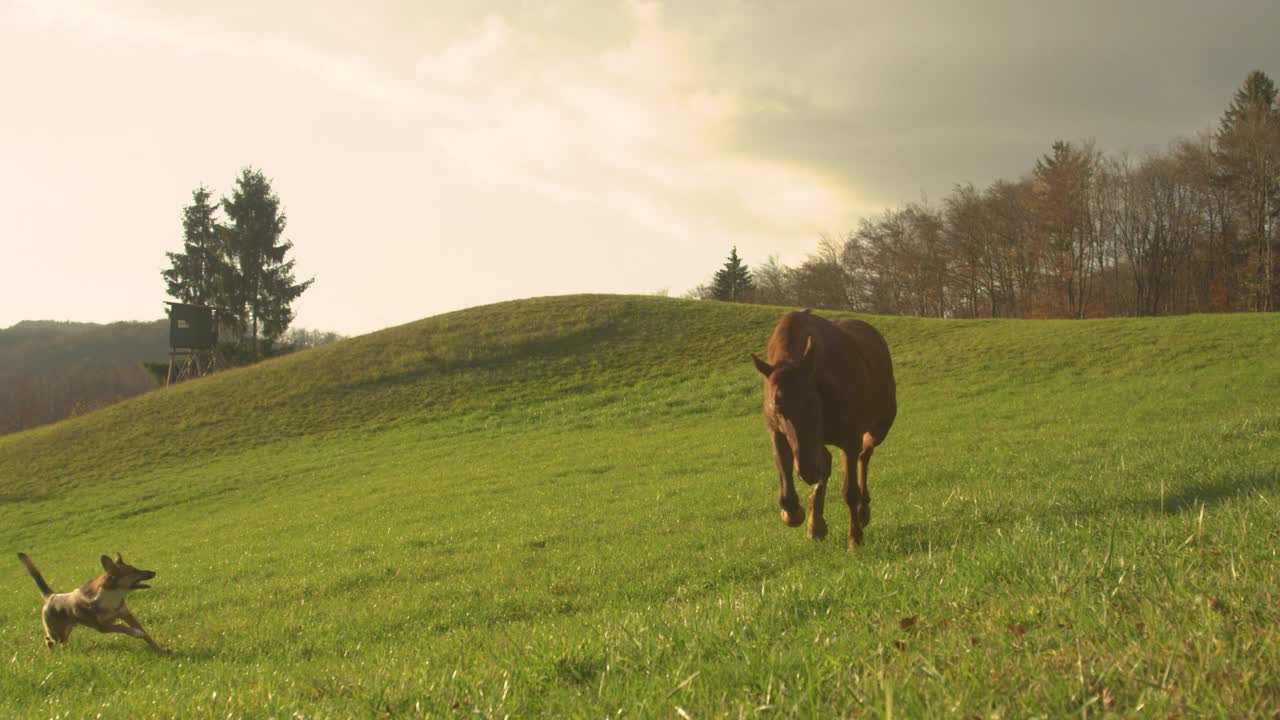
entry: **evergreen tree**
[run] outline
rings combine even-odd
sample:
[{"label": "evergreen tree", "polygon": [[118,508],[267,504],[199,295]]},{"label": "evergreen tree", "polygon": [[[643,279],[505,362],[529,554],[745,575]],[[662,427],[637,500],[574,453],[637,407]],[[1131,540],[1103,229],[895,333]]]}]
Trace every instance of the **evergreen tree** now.
[{"label": "evergreen tree", "polygon": [[166,252],[172,266],[162,272],[169,295],[185,303],[217,305],[227,269],[222,246],[222,230],[215,219],[216,207],[211,201],[211,192],[203,185],[192,192],[192,204],[183,209],[183,251],[178,253]]},{"label": "evergreen tree", "polygon": [[726,301],[745,302],[754,288],[753,280],[749,269],[738,257],[735,246],[728,257],[723,268],[717,271],[713,278],[710,294],[712,299]]},{"label": "evergreen tree", "polygon": [[1243,280],[1250,293],[1249,309],[1274,310],[1280,297],[1280,272],[1276,267],[1280,254],[1280,111],[1277,107],[1277,87],[1263,71],[1256,70],[1250,73],[1225,112],[1215,139],[1222,183],[1229,189],[1242,242],[1241,253],[1247,260]]},{"label": "evergreen tree", "polygon": [[260,340],[273,341],[285,332],[294,316],[290,306],[312,283],[313,279],[297,283],[293,274],[294,260],[285,258],[294,245],[282,237],[286,224],[286,218],[268,180],[260,170],[245,167],[236,181],[231,197],[222,199],[222,208],[229,222],[225,237],[226,252],[235,269],[233,286],[227,296],[236,312],[242,335],[247,331],[252,339],[253,356],[258,357],[260,350]]},{"label": "evergreen tree", "polygon": [[1227,134],[1239,128],[1241,124],[1260,119],[1265,120],[1267,115],[1274,112],[1277,95],[1277,89],[1273,81],[1262,70],[1252,70],[1241,87],[1234,93],[1231,105],[1226,110],[1220,123],[1220,134]]},{"label": "evergreen tree", "polygon": [[162,272],[169,295],[183,302],[212,305],[218,308],[219,325],[234,327],[242,345],[249,337],[253,357],[259,357],[262,342],[271,343],[287,330],[294,317],[291,305],[312,283],[312,279],[297,283],[294,274],[294,260],[287,258],[293,242],[281,239],[287,222],[279,202],[263,172],[245,168],[237,179],[231,197],[222,199],[220,205],[229,222],[220,223],[215,216],[218,207],[211,202],[211,192],[202,186],[193,191],[193,202],[183,210],[184,245],[182,253],[166,253],[172,266]]}]

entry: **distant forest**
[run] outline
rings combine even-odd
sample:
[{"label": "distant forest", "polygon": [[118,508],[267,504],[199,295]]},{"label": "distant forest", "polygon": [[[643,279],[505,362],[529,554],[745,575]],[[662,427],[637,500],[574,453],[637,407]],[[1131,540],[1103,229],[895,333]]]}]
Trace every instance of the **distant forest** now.
[{"label": "distant forest", "polygon": [[[144,368],[143,362],[167,363],[169,350],[169,320],[163,319],[149,322],[121,322],[105,324],[45,321],[24,321],[0,331],[0,435],[21,431],[85,413],[152,390],[157,386],[157,379]],[[274,350],[276,355],[335,342],[344,338],[337,333],[290,327]]]},{"label": "distant forest", "polygon": [[1021,180],[998,180],[984,188],[962,183],[938,204],[910,203],[863,222],[844,238],[822,237],[817,250],[796,268],[780,264],[776,256],[748,271],[734,253],[710,282],[690,292],[691,297],[890,314],[941,317],[1074,318],[1272,310],[1280,308],[1280,107],[1275,84],[1264,72],[1254,70],[1235,93],[1215,131],[1171,142],[1166,151],[1140,157],[1104,154],[1090,142],[1055,142]]},{"label": "distant forest", "polygon": [[67,322],[25,321],[0,331],[0,435],[41,425],[95,409],[144,392],[154,387],[154,382],[140,363],[167,358],[168,349],[168,320],[150,322],[123,322],[106,325]]}]

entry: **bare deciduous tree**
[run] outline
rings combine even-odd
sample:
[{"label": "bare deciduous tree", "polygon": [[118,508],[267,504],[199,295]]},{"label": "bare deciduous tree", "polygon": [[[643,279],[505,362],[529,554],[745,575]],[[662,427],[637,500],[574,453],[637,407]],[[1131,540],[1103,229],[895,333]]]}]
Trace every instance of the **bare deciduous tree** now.
[{"label": "bare deciduous tree", "polygon": [[823,235],[816,251],[795,269],[781,265],[775,257],[757,271],[762,301],[823,308],[946,317],[1072,317],[1279,309],[1280,293],[1280,95],[1265,73],[1253,72],[1237,92],[1216,132],[1176,143],[1137,162],[1125,157],[1106,157],[1089,142],[1055,142],[1022,180],[998,180],[981,190],[970,184],[957,185],[936,210],[923,203],[909,204],[862,221],[842,242]]}]

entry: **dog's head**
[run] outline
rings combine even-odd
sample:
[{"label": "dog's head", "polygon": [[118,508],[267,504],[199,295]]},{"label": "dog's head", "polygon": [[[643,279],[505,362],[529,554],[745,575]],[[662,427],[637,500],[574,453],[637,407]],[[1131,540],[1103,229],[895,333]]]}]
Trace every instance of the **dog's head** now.
[{"label": "dog's head", "polygon": [[144,582],[157,576],[154,571],[140,569],[126,563],[119,553],[114,561],[107,555],[101,556],[101,563],[108,576],[103,589],[119,590],[126,592],[138,589],[147,589],[151,587]]}]

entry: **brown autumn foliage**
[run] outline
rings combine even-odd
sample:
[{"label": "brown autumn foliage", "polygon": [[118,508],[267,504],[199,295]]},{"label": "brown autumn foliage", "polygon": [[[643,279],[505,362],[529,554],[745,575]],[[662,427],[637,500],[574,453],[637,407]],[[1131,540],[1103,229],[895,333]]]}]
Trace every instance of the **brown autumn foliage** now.
[{"label": "brown autumn foliage", "polygon": [[145,360],[164,360],[167,352],[167,321],[147,323],[116,323],[108,325],[53,322],[24,322],[0,331],[0,434],[15,432],[87,412],[144,392],[155,385],[140,363]]},{"label": "brown autumn foliage", "polygon": [[984,188],[961,183],[938,204],[910,203],[863,221],[843,238],[823,237],[816,251],[797,267],[786,267],[773,258],[755,268],[754,302],[888,314],[939,317],[1073,318],[1280,310],[1280,107],[1275,86],[1265,73],[1253,71],[1236,93],[1214,132],[1172,142],[1165,151],[1138,158],[1105,154],[1087,142],[1055,142],[1022,179],[996,181]]},{"label": "brown autumn foliage", "polygon": [[[121,322],[104,325],[71,322],[27,321],[0,330],[0,436],[80,415],[146,392],[163,383],[168,357],[169,322],[165,319],[149,322]],[[292,327],[271,350],[275,355],[324,345],[344,339],[338,333]],[[160,374],[157,379],[143,367],[145,362],[159,363]]]}]

